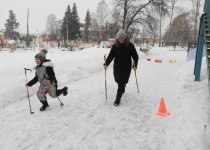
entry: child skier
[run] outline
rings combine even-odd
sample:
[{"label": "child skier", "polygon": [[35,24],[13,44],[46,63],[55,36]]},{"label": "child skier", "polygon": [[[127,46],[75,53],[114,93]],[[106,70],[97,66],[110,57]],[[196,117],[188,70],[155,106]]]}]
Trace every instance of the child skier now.
[{"label": "child skier", "polygon": [[63,89],[58,90],[57,87],[57,82],[53,68],[54,66],[51,60],[47,60],[46,58],[47,50],[44,49],[39,52],[39,53],[35,55],[35,61],[37,65],[35,69],[36,69],[35,77],[29,82],[25,85],[30,87],[32,86],[38,82],[41,84],[37,93],[37,96],[41,103],[42,103],[42,108],[41,106],[40,111],[44,111],[47,107],[49,107],[46,96],[44,95],[48,92],[51,97],[55,98],[61,95],[62,93],[65,97],[68,93],[68,87],[64,87]]}]

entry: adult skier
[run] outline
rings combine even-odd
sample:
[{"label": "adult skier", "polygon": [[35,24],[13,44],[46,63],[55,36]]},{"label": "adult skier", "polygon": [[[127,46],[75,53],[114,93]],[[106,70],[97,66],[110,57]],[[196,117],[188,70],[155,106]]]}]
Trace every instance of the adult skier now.
[{"label": "adult skier", "polygon": [[[120,29],[116,36],[115,44],[113,45],[109,54],[104,64],[104,68],[107,69],[107,68],[114,58],[114,70],[113,68],[114,76],[115,80],[118,85],[118,88],[116,98],[114,102],[114,106],[118,106],[120,103],[122,96],[125,91],[126,84],[128,83],[131,71],[132,66],[134,68],[132,69],[137,69],[138,59],[139,58],[136,50],[134,46],[129,40],[124,30]],[[132,57],[134,61],[133,66],[132,65]]]}]

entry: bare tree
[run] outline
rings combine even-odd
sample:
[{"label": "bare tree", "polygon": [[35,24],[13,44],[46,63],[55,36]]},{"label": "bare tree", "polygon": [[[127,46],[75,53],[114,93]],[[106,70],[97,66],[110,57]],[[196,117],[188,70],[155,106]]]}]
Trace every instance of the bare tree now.
[{"label": "bare tree", "polygon": [[153,45],[153,47],[156,41],[156,37],[158,29],[158,14],[152,9],[154,8],[151,8],[147,10],[147,18],[145,22],[144,28],[146,33],[147,34],[149,35]]},{"label": "bare tree", "polygon": [[98,22],[99,29],[100,33],[99,31],[100,35],[99,36],[100,40],[102,39],[102,35],[101,31],[107,20],[108,12],[108,6],[105,1],[106,0],[103,0],[99,2],[97,7],[96,14],[96,18]]},{"label": "bare tree", "polygon": [[57,23],[56,18],[57,17],[53,14],[50,14],[47,18],[47,21],[46,30],[49,35],[54,36],[56,35],[56,30],[57,26],[56,21]]},{"label": "bare tree", "polygon": [[137,23],[141,23],[145,20],[146,16],[145,12],[144,11],[147,5],[149,5],[154,0],[149,0],[146,2],[143,0],[116,0],[114,3],[115,7],[114,8],[115,10],[113,16],[114,17],[116,18],[114,20],[121,23],[123,29],[127,32],[128,32],[129,28],[133,25]]},{"label": "bare tree", "polygon": [[192,11],[194,16],[194,42],[196,43],[197,38],[198,34],[197,36],[198,30],[198,22],[200,14],[201,2],[201,0],[191,0],[193,7]]},{"label": "bare tree", "polygon": [[105,1],[106,0],[101,0],[103,1],[99,2],[97,7],[96,14],[97,19],[98,23],[98,24],[100,27],[104,25],[105,25],[106,19],[107,19],[108,11],[108,6]]},{"label": "bare tree", "polygon": [[99,27],[97,17],[95,13],[91,13],[91,21],[90,25],[91,23],[91,28],[95,29],[99,29]]},{"label": "bare tree", "polygon": [[170,26],[174,16],[179,7],[175,5],[180,1],[178,0],[169,0],[169,6],[171,11],[170,14],[170,22],[169,26]]},{"label": "bare tree", "polygon": [[158,1],[155,1],[153,4],[154,9],[159,15],[159,46],[161,46],[162,40],[162,28],[163,20],[165,16],[169,15],[169,3],[168,5],[169,1],[167,0],[162,0]]},{"label": "bare tree", "polygon": [[190,38],[192,30],[192,24],[191,24],[189,19],[190,17],[190,12],[184,12],[176,17],[172,22],[170,27],[169,28],[166,33],[166,39],[167,45],[173,45],[175,50],[176,45],[181,44],[182,46],[186,45],[190,42]]}]

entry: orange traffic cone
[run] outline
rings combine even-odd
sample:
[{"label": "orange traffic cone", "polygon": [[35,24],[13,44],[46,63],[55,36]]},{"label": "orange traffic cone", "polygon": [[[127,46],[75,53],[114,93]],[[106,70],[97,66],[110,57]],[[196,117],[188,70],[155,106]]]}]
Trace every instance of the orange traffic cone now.
[{"label": "orange traffic cone", "polygon": [[165,116],[171,115],[169,114],[171,113],[167,112],[164,100],[164,98],[161,98],[161,99],[158,112],[156,114],[160,116],[167,117]]}]

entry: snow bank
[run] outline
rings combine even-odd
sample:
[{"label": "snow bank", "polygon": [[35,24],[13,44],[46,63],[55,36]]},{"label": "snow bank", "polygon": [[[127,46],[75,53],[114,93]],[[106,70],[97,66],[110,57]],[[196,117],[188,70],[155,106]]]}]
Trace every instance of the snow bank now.
[{"label": "snow bank", "polygon": [[[56,49],[50,49],[46,57],[53,61],[55,67],[55,71],[59,86],[63,86],[71,83],[80,79],[90,76],[96,72],[103,70],[102,63],[103,65],[103,55],[108,52],[108,49],[103,49],[94,48],[90,49],[85,49],[81,51],[70,52],[68,51],[60,51]],[[25,79],[24,68],[28,68],[33,69],[35,65],[34,56],[39,51],[25,51],[19,50],[14,53],[4,52],[0,52],[0,71],[1,69],[0,78],[1,83],[0,98],[0,107],[4,107],[9,104],[22,100],[26,98],[26,92],[24,87],[25,83]],[[30,88],[30,96],[34,95],[38,89],[38,86],[33,86],[35,87]],[[33,70],[33,73],[28,72],[28,81],[34,77],[35,73]]]},{"label": "snow bank", "polygon": [[[55,150],[59,149],[64,150],[126,150],[210,150],[210,135],[209,131],[210,123],[210,111],[208,89],[207,84],[206,65],[202,66],[201,82],[194,82],[193,70],[194,66],[194,61],[186,62],[187,55],[186,51],[171,51],[170,48],[153,48],[149,56],[146,56],[139,51],[140,59],[137,74],[140,90],[140,94],[136,94],[136,84],[133,70],[120,106],[114,108],[113,103],[115,98],[117,87],[113,77],[112,64],[107,71],[108,101],[105,101],[104,88],[104,71],[102,66],[104,54],[109,51],[95,48],[91,48],[83,51],[71,52],[62,52],[51,48],[47,56],[55,63],[55,70],[60,86],[66,85],[70,87],[69,95],[65,97],[61,97],[65,105],[61,108],[57,99],[48,98],[50,106],[44,113],[39,111],[40,104],[35,94],[37,87],[30,88],[32,108],[35,112],[34,116],[29,114],[28,104],[24,87],[24,67],[32,68],[33,64],[33,58],[36,52],[17,52],[13,54],[5,52],[0,54],[0,64],[5,64],[0,66],[1,71],[0,78],[1,83],[0,98],[3,105],[7,104],[11,99],[11,104],[0,110],[0,141],[1,149],[5,150],[9,149],[21,150],[25,149],[30,150]],[[154,115],[158,109],[161,96],[165,98],[166,106],[171,115],[165,118]],[[154,59],[162,59],[163,63],[155,63]],[[168,63],[168,59],[176,60],[176,63]],[[153,61],[147,62],[146,57],[150,57]],[[32,78],[34,74],[29,73],[29,78]],[[23,101],[20,101],[22,96]]]}]

